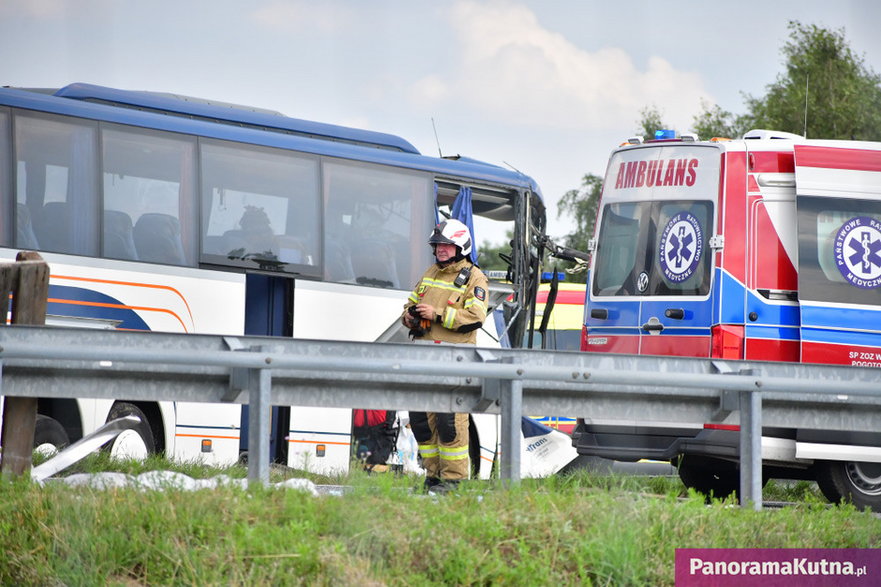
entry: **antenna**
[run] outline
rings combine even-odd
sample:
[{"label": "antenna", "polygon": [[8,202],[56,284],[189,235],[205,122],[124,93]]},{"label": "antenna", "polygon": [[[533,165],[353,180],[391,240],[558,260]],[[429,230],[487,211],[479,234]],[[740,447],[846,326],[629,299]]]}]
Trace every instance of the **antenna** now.
[{"label": "antenna", "polygon": [[443,157],[438,137],[435,123],[434,119],[432,116],[431,120],[436,142],[438,148],[438,152],[440,157],[443,158]]},{"label": "antenna", "polygon": [[804,111],[804,125],[803,134],[804,138],[807,138],[807,127],[808,105],[809,81],[809,73],[807,73],[806,76],[805,102]]},{"label": "antenna", "polygon": [[521,175],[525,175],[518,169],[506,161],[503,161],[504,164],[512,169],[512,170]]}]

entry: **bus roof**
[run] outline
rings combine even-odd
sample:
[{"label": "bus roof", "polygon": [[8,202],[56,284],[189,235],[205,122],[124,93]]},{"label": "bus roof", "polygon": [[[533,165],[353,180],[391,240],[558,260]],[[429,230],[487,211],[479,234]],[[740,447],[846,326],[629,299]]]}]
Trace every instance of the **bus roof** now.
[{"label": "bus roof", "polygon": [[74,83],[54,91],[55,96],[132,108],[171,115],[190,117],[213,122],[239,125],[262,130],[286,133],[318,139],[336,141],[419,154],[418,150],[409,142],[394,135],[287,117],[275,111],[225,103],[169,93],[124,90],[83,83]]},{"label": "bus roof", "polygon": [[[542,195],[535,181],[522,173],[469,158],[444,158],[422,155],[409,142],[393,135],[289,118],[272,112],[181,98],[166,94],[120,90],[76,82],[58,90],[0,87],[0,105],[194,135],[394,166],[433,173],[441,180],[445,178],[474,182],[474,187],[499,185],[529,190],[540,200]],[[509,202],[494,202],[491,194],[483,207],[501,221],[514,216]],[[475,193],[475,204],[480,199]]]}]

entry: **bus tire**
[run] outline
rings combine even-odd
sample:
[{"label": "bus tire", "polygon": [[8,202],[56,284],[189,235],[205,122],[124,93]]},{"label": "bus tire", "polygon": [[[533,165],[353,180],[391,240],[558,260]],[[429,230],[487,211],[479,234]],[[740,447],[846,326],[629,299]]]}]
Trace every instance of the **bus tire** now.
[{"label": "bus tire", "polygon": [[469,414],[469,449],[470,471],[470,479],[480,479],[480,470],[481,466],[480,453],[480,440],[476,425],[472,416]]},{"label": "bus tire", "polygon": [[34,434],[34,450],[39,453],[46,456],[50,456],[65,447],[69,444],[69,437],[63,426],[55,419],[44,415],[38,414],[36,418]]},{"label": "bus tire", "polygon": [[149,455],[155,453],[155,442],[152,430],[146,415],[138,406],[127,402],[117,402],[112,407],[107,418],[107,422],[130,415],[138,417],[141,421],[137,426],[122,432],[111,441],[105,445],[104,450],[108,451],[112,458],[143,460]]},{"label": "bus tire", "polygon": [[832,503],[850,503],[861,509],[869,508],[876,512],[881,512],[881,463],[842,461],[820,461],[816,467],[816,481],[823,495]]},{"label": "bus tire", "polygon": [[683,455],[678,462],[678,473],[681,480],[687,487],[695,490],[707,496],[707,499],[714,498],[723,499],[739,490],[740,476],[736,465],[715,459]]}]

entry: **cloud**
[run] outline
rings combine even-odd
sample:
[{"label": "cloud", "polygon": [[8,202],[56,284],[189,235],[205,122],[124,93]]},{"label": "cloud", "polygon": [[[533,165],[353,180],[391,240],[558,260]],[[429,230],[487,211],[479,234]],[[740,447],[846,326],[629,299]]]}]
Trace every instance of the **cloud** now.
[{"label": "cloud", "polygon": [[0,3],[0,16],[5,17],[19,17],[43,19],[60,19],[67,15],[66,0],[2,0]]},{"label": "cloud", "polygon": [[431,108],[450,98],[465,100],[488,116],[515,121],[529,126],[574,129],[633,129],[642,109],[655,104],[666,120],[684,131],[700,108],[700,98],[708,96],[697,73],[678,70],[662,56],[648,58],[644,69],[638,68],[624,48],[609,47],[587,52],[559,34],[542,27],[533,12],[524,5],[508,0],[479,1],[459,0],[450,14],[450,21],[456,32],[458,64],[447,77],[438,74],[416,81],[410,93]]},{"label": "cloud", "polygon": [[409,87],[409,99],[415,103],[437,103],[447,99],[450,95],[449,87],[443,80],[442,76],[434,74],[419,79]]},{"label": "cloud", "polygon": [[314,2],[307,0],[277,0],[263,4],[251,13],[251,18],[255,23],[268,29],[284,32],[301,32],[308,31],[326,33],[335,33],[347,28],[355,22],[354,16],[350,9],[335,2],[326,1]]}]

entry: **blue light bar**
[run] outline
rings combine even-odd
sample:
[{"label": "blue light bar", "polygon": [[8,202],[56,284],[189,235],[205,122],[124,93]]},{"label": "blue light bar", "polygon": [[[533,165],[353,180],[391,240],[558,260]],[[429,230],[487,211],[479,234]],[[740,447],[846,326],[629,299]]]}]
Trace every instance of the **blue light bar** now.
[{"label": "blue light bar", "polygon": [[[549,282],[553,279],[554,273],[546,271],[547,272],[542,272],[541,277],[541,282]],[[557,277],[558,281],[565,281],[565,273],[561,271],[562,272],[557,272]]]},{"label": "blue light bar", "polygon": [[667,129],[660,129],[655,131],[654,137],[656,140],[669,139],[676,139],[676,134],[675,130]]}]

